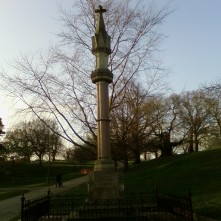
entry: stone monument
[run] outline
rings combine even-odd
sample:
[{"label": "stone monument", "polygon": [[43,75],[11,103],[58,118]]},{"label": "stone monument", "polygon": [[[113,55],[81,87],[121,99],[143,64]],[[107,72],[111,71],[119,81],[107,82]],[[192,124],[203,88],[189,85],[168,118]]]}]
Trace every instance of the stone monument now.
[{"label": "stone monument", "polygon": [[97,129],[98,127],[97,136],[97,160],[95,164],[94,171],[91,175],[88,187],[88,191],[89,199],[95,200],[100,199],[114,199],[119,198],[122,187],[120,184],[119,174],[114,168],[114,164],[111,158],[110,137],[110,130],[109,107],[109,92],[108,85],[112,82],[113,76],[112,72],[108,68],[108,57],[111,53],[110,42],[110,36],[107,34],[103,18],[103,13],[107,11],[99,4],[99,8],[95,10],[98,15],[96,26],[95,34],[92,38],[92,52],[96,57],[96,66],[94,70],[91,75],[92,82],[96,84],[97,92]]}]

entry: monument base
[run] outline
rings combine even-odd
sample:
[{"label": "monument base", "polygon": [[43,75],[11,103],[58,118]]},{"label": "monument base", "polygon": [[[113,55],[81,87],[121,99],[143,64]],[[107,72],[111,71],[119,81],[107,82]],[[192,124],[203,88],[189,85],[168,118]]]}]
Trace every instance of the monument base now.
[{"label": "monument base", "polygon": [[88,193],[88,201],[92,200],[113,199],[119,199],[124,191],[124,187],[120,173],[116,170],[114,170],[113,162],[111,161],[98,160],[96,163],[93,173],[89,174]]},{"label": "monument base", "polygon": [[100,159],[98,160],[97,160],[95,164],[94,171],[98,172],[96,171],[105,172],[110,172],[108,171],[112,172],[117,170],[114,170],[114,165],[112,160],[108,160]]}]

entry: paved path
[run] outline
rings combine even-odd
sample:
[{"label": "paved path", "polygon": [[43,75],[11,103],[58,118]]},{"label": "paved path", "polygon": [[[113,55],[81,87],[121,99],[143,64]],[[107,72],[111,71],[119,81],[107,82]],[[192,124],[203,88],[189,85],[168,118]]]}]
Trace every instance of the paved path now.
[{"label": "paved path", "polygon": [[[57,193],[66,191],[81,184],[85,183],[88,181],[88,177],[86,176],[78,178],[63,183],[63,187],[57,188],[59,187],[52,186],[41,188],[36,188],[31,191],[30,192],[25,194],[25,198],[27,199],[31,199],[42,195],[47,194],[48,189],[49,187],[52,193]],[[21,196],[17,196],[15,197],[0,201],[0,221],[8,221],[17,216],[20,215],[21,209]]]}]

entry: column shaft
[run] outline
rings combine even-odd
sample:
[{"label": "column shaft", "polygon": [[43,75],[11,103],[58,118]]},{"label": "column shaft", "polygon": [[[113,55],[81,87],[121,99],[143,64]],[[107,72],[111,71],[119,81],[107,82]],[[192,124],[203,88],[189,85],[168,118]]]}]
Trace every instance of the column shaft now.
[{"label": "column shaft", "polygon": [[111,159],[110,142],[110,135],[109,108],[109,102],[108,87],[108,83],[106,82],[104,82],[100,81],[102,82],[97,82],[98,108],[97,110],[98,114],[97,112],[98,119],[97,117],[98,125],[98,159],[109,160]]}]

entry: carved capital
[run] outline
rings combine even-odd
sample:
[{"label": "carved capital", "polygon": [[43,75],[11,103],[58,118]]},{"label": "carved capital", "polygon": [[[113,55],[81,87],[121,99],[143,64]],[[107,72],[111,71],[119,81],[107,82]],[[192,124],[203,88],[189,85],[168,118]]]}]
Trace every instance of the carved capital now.
[{"label": "carved capital", "polygon": [[110,83],[111,83],[113,79],[113,75],[111,71],[109,69],[103,68],[98,68],[100,69],[96,69],[92,72],[91,77],[93,83],[99,82],[100,81],[104,81]]},{"label": "carved capital", "polygon": [[92,52],[94,55],[100,52],[106,53],[108,55],[112,54],[111,53],[111,49],[106,47],[93,47],[92,50]]}]

